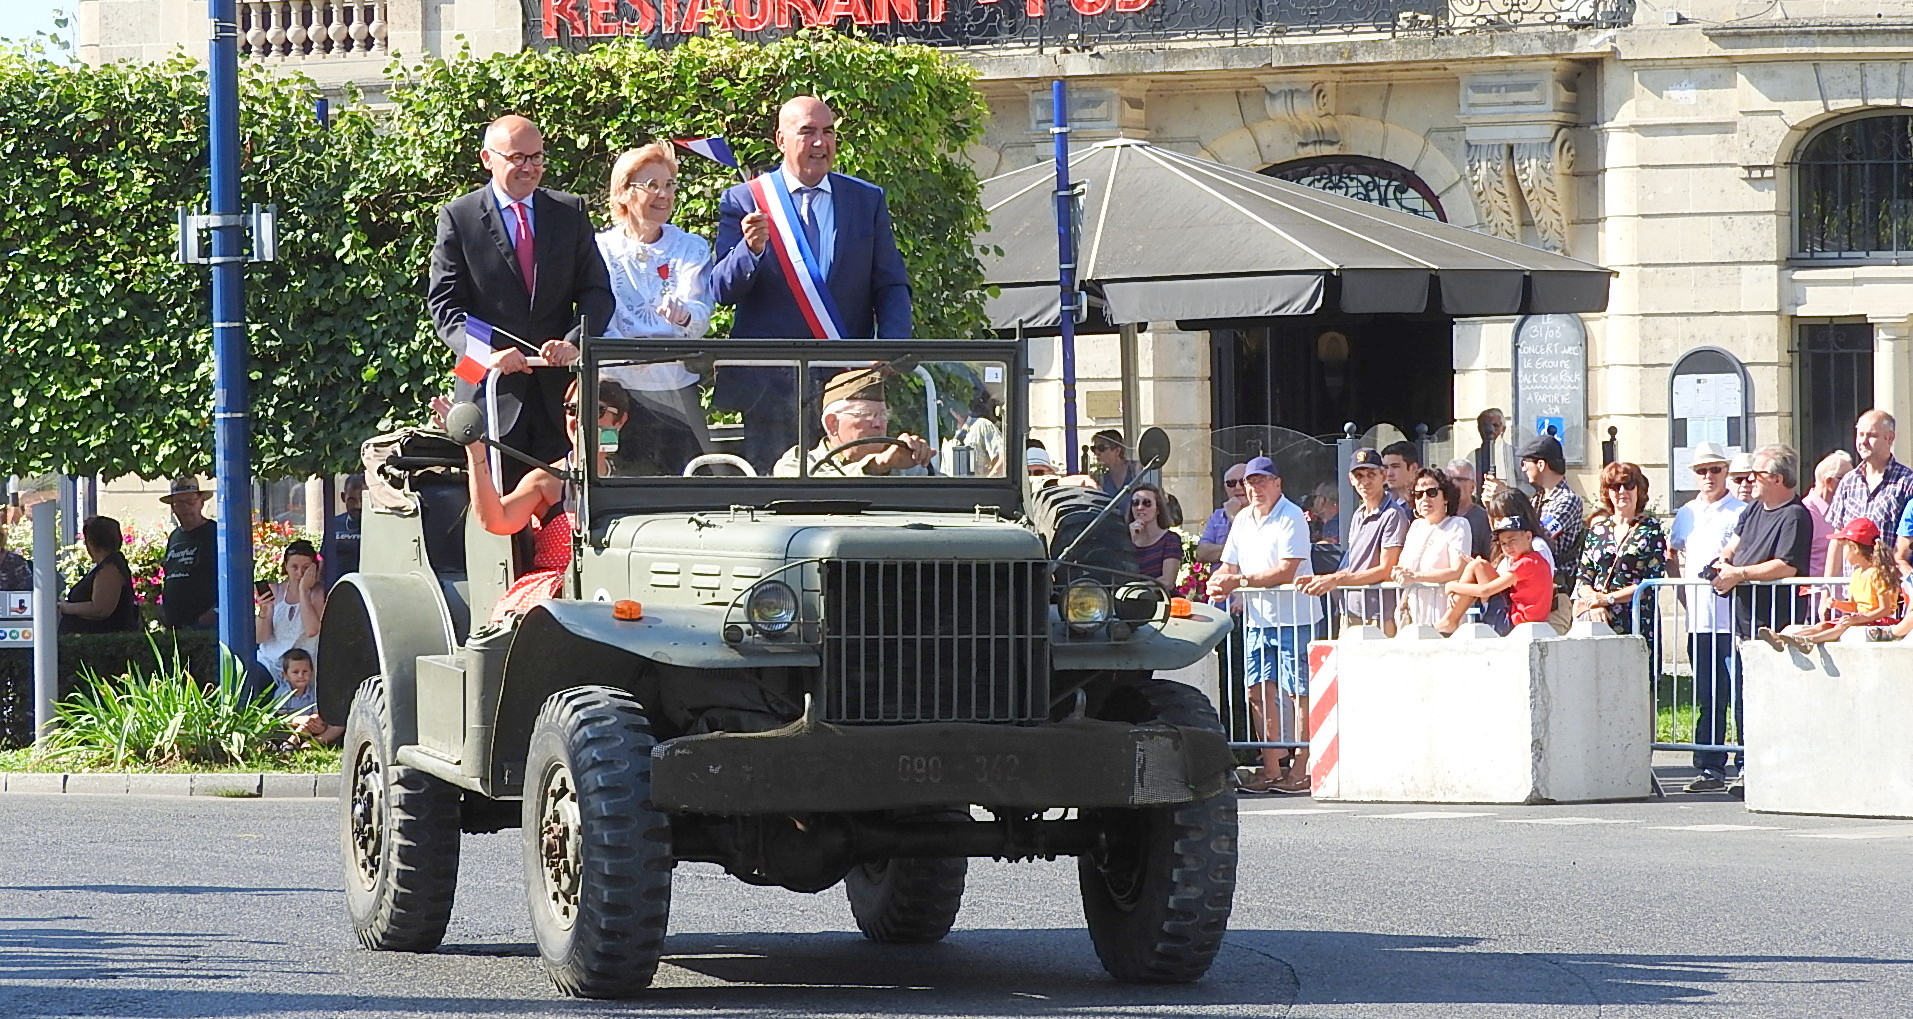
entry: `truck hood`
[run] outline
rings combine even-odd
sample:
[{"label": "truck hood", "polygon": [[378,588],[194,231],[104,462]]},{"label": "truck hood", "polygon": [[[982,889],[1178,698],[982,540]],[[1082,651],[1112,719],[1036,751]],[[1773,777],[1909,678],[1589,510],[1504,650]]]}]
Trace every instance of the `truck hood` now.
[{"label": "truck hood", "polygon": [[1022,560],[1046,558],[1045,544],[1035,533],[1020,525],[986,517],[875,511],[858,514],[775,515],[762,511],[741,510],[692,516],[624,517],[612,522],[604,537],[606,548],[627,550],[645,557],[699,555],[727,558],[788,561],[825,558],[867,559]]}]

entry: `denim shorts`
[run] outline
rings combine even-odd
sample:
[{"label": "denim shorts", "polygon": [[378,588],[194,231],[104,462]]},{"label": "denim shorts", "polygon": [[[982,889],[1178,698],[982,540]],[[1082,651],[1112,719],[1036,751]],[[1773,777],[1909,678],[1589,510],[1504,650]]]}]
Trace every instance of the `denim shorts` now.
[{"label": "denim shorts", "polygon": [[1275,683],[1284,694],[1296,697],[1308,697],[1308,680],[1307,651],[1314,627],[1304,626],[1246,627],[1244,644],[1245,658],[1245,685],[1252,686],[1262,683]]}]

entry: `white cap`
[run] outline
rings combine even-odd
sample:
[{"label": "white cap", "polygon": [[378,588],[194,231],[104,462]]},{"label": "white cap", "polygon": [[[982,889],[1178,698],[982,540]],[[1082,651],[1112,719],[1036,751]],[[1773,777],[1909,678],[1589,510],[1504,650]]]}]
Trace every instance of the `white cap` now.
[{"label": "white cap", "polygon": [[1047,451],[1043,448],[1031,447],[1026,449],[1024,458],[1026,467],[1037,466],[1047,467],[1054,472],[1055,468],[1054,463]]}]

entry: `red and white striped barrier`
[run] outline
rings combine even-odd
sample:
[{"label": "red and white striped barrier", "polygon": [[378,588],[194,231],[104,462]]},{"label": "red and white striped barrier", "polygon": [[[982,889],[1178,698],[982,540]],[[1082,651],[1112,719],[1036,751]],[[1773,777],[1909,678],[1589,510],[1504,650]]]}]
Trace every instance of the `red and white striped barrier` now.
[{"label": "red and white striped barrier", "polygon": [[1309,735],[1311,795],[1315,797],[1334,798],[1339,795],[1339,783],[1336,771],[1340,751],[1337,718],[1338,691],[1336,657],[1337,644],[1333,641],[1312,641],[1308,650],[1308,666],[1310,670],[1308,731]]}]

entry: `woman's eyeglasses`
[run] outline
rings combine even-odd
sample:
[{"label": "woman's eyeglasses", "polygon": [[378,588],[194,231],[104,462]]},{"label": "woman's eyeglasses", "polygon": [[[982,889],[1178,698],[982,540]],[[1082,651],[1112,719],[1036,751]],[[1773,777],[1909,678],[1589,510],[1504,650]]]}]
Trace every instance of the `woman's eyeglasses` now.
[{"label": "woman's eyeglasses", "polygon": [[1636,486],[1634,482],[1630,481],[1623,481],[1610,484],[1606,486],[1608,491],[1618,493],[1624,491],[1629,491],[1634,490]]},{"label": "woman's eyeglasses", "polygon": [[673,194],[678,190],[678,182],[674,179],[660,180],[649,179],[629,181],[624,186],[630,190],[641,190],[654,195]]},{"label": "woman's eyeglasses", "polygon": [[1152,508],[1156,505],[1152,500],[1144,499],[1135,499],[1131,503],[1132,508]]},{"label": "woman's eyeglasses", "polygon": [[1440,488],[1429,488],[1425,489],[1415,489],[1413,492],[1414,497],[1418,499],[1438,497],[1441,493]]}]

